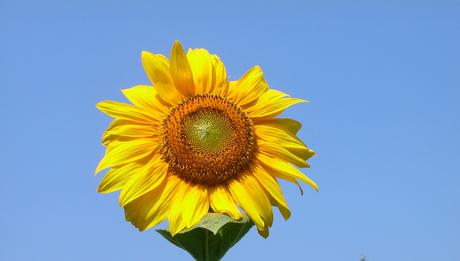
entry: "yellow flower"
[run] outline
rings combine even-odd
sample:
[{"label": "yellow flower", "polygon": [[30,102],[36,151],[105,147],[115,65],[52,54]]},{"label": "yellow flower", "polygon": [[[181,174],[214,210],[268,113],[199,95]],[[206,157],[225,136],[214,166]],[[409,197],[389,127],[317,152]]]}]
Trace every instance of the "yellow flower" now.
[{"label": "yellow flower", "polygon": [[224,213],[235,219],[241,219],[243,210],[252,219],[261,235],[266,237],[273,220],[272,205],[278,207],[284,218],[289,218],[290,212],[277,180],[277,177],[298,184],[297,180],[301,180],[318,190],[317,185],[294,166],[309,167],[306,160],[315,154],[296,135],[302,124],[292,119],[276,117],[290,106],[304,101],[268,87],[260,67],[256,66],[251,69],[237,81],[228,81],[225,68],[220,58],[204,49],[190,49],[186,52],[177,40],[172,48],[170,60],[160,54],[142,52],[142,61],[146,72],[153,86],[142,85],[123,90],[123,93],[132,104],[109,101],[103,101],[97,104],[97,108],[115,119],[103,134],[103,144],[107,147],[105,155],[97,167],[96,173],[107,168],[111,168],[101,182],[98,192],[105,193],[121,190],[119,201],[125,212],[126,218],[141,231],[148,229],[167,219],[170,231],[173,235],[196,224],[209,212]]}]

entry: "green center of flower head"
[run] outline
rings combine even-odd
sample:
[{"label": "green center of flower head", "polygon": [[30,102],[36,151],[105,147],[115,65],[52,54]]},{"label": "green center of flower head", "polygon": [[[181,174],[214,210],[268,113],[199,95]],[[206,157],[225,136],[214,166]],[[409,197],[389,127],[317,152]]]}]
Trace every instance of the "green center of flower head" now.
[{"label": "green center of flower head", "polygon": [[191,97],[181,102],[173,108],[163,122],[163,128],[161,152],[163,157],[169,164],[169,170],[174,174],[189,182],[206,185],[217,185],[222,184],[236,177],[247,168],[255,150],[255,140],[252,122],[240,108],[230,101],[220,96],[203,94]]},{"label": "green center of flower head", "polygon": [[234,140],[235,131],[233,125],[223,113],[223,112],[215,109],[203,108],[199,110],[189,114],[183,124],[183,129],[185,136],[185,140],[188,141],[193,150],[208,154],[213,154],[218,153],[225,149],[226,147],[231,146],[230,141]]}]

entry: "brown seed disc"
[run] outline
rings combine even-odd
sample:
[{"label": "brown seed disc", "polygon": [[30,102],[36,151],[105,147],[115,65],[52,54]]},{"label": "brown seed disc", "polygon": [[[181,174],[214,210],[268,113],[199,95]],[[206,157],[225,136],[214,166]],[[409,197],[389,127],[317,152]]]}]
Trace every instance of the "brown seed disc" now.
[{"label": "brown seed disc", "polygon": [[173,108],[163,122],[162,147],[161,152],[163,157],[169,164],[169,170],[174,174],[189,182],[210,186],[222,184],[237,177],[249,164],[256,146],[252,122],[239,107],[227,99],[214,95],[203,94],[188,98]]}]

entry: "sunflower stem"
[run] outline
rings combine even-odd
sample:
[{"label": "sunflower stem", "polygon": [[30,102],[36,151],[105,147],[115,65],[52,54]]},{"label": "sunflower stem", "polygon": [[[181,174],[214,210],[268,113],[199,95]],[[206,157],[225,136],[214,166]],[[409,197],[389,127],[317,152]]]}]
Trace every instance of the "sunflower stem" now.
[{"label": "sunflower stem", "polygon": [[209,256],[209,238],[208,233],[210,233],[206,230],[204,230],[205,237],[204,248],[205,254],[204,252],[205,261],[210,261]]},{"label": "sunflower stem", "polygon": [[226,252],[234,246],[254,225],[254,224],[246,214],[241,220],[234,220],[230,217],[224,214],[208,213],[197,225],[190,229],[176,234],[173,237],[168,230],[156,230],[160,234],[170,242],[178,247],[183,249],[190,253],[196,261],[218,261],[222,259]]}]

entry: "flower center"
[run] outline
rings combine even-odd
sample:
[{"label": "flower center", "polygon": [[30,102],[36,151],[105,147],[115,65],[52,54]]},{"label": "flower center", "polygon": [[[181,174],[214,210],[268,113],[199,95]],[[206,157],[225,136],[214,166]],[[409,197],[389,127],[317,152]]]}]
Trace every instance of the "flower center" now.
[{"label": "flower center", "polygon": [[255,147],[254,131],[251,121],[241,109],[233,103],[224,98],[214,95],[203,94],[194,96],[186,99],[173,108],[163,122],[162,147],[161,152],[163,157],[169,164],[169,171],[185,180],[195,183],[210,186],[222,184],[238,176],[248,165],[252,157]]}]

